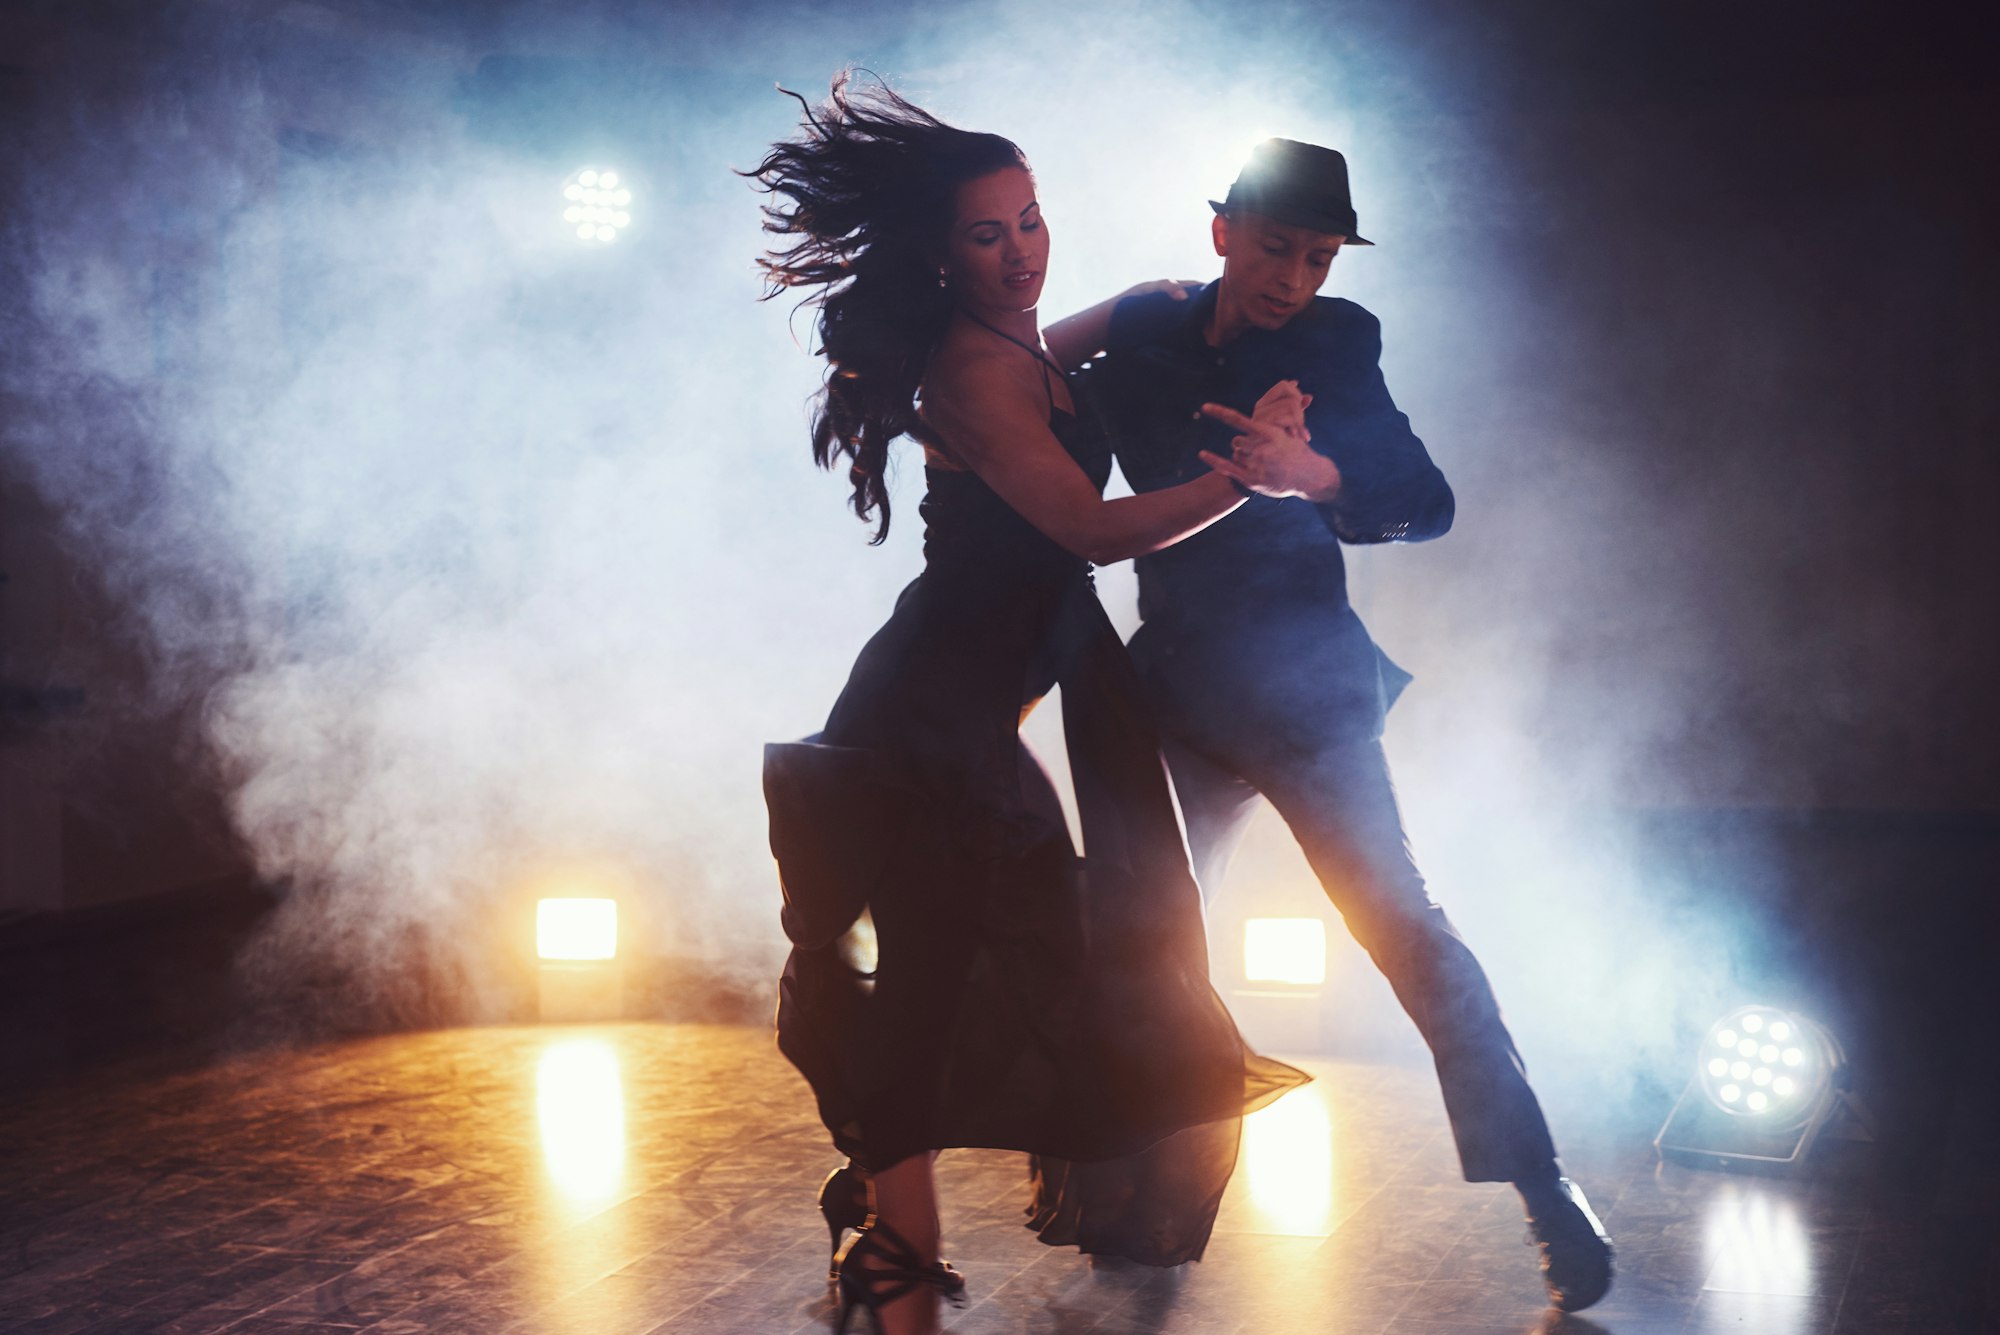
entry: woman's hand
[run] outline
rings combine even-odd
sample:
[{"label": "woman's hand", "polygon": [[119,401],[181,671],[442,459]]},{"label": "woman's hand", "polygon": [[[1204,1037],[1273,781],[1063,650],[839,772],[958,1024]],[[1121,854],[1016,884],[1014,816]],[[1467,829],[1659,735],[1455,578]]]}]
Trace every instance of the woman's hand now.
[{"label": "woman's hand", "polygon": [[1199,456],[1213,469],[1261,495],[1276,497],[1299,496],[1319,504],[1330,502],[1338,495],[1342,477],[1331,459],[1312,450],[1303,414],[1312,397],[1301,393],[1296,381],[1280,381],[1260,399],[1251,418],[1219,404],[1203,404],[1202,413],[1241,432],[1233,441],[1230,459],[1203,450]]},{"label": "woman's hand", "polygon": [[1162,280],[1144,282],[1130,287],[1113,298],[1113,302],[1164,291],[1176,301],[1183,301],[1204,285],[1200,280]]},{"label": "woman's hand", "polygon": [[1305,422],[1304,412],[1312,401],[1312,396],[1303,393],[1296,380],[1280,380],[1264,393],[1253,408],[1252,418],[1254,422],[1274,427],[1308,442],[1312,436]]},{"label": "woman's hand", "polygon": [[1138,285],[1045,327],[1042,332],[1045,343],[1051,355],[1064,370],[1074,370],[1089,359],[1104,351],[1116,307],[1128,298],[1164,291],[1177,301],[1186,301],[1191,288],[1199,289],[1201,283],[1170,280],[1157,280]]}]

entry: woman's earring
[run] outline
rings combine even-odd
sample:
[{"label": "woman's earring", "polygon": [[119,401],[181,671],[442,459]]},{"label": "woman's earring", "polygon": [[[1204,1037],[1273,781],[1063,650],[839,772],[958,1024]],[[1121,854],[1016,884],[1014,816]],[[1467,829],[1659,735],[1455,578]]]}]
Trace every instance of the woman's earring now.
[{"label": "woman's earring", "polygon": [[938,274],[938,285],[941,289],[947,287],[947,269],[940,267]]}]

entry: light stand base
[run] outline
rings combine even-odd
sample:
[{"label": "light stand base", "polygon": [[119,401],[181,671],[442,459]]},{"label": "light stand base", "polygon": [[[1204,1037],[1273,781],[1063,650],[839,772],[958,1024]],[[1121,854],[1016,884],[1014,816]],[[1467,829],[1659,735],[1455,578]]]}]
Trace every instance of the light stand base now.
[{"label": "light stand base", "polygon": [[1799,1171],[1821,1135],[1834,1131],[1840,1138],[1873,1141],[1873,1123],[1860,1103],[1848,1090],[1830,1089],[1800,1124],[1773,1130],[1760,1129],[1747,1118],[1733,1116],[1713,1107],[1700,1093],[1698,1080],[1689,1082],[1655,1138],[1654,1145],[1661,1159],[1700,1168],[1785,1174]]}]

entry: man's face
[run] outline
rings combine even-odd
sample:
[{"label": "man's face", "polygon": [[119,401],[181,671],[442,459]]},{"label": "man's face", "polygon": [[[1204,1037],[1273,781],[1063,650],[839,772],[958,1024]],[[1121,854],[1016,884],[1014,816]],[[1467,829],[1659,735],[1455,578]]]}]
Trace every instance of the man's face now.
[{"label": "man's face", "polygon": [[1218,215],[1212,222],[1215,252],[1225,260],[1216,316],[1218,330],[1226,340],[1247,326],[1274,331],[1305,308],[1326,281],[1331,264],[1347,238],[1275,221],[1263,215],[1240,210],[1229,216]]}]

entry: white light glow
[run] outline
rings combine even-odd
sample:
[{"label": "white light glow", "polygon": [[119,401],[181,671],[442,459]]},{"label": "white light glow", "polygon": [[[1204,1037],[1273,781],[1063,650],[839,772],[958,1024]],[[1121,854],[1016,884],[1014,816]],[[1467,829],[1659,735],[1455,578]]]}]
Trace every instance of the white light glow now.
[{"label": "white light glow", "polygon": [[1244,923],[1244,975],[1248,982],[1272,982],[1299,985],[1318,985],[1324,983],[1326,974],[1326,938],[1324,921],[1317,918],[1252,918]]},{"label": "white light glow", "polygon": [[563,216],[565,223],[575,228],[578,240],[602,244],[615,241],[620,230],[631,225],[632,215],[627,207],[632,201],[632,190],[619,186],[620,176],[616,171],[582,167],[567,180],[563,188],[564,197],[576,206],[565,210]]},{"label": "white light glow", "polygon": [[578,1207],[598,1204],[615,1195],[622,1181],[626,1149],[626,1126],[620,1070],[616,1052],[603,1039],[571,1038],[552,1043],[542,1054],[537,1069],[537,1113],[545,1165],[550,1178],[561,1195]]},{"label": "white light glow", "polygon": [[1712,1106],[1733,1115],[1759,1117],[1775,1127],[1781,1121],[1792,1126],[1818,1114],[1844,1060],[1834,1039],[1809,1019],[1765,1005],[1751,1004],[1719,1019],[1709,1033],[1716,1046],[1705,1049],[1695,1064],[1695,1077]]},{"label": "white light glow", "polygon": [[607,898],[553,898],[540,900],[537,906],[537,948],[539,959],[548,960],[583,961],[614,959],[617,947],[617,902]]},{"label": "white light glow", "polygon": [[1332,1234],[1333,1152],[1331,1120],[1321,1086],[1313,1085],[1291,1091],[1272,1104],[1250,1115],[1243,1123],[1243,1157],[1250,1200],[1260,1219],[1256,1231],[1295,1236],[1324,1237]]},{"label": "white light glow", "polygon": [[[1704,1211],[1704,1242],[1710,1269],[1707,1284],[1710,1289],[1736,1293],[1804,1296],[1816,1292],[1813,1263],[1814,1249],[1797,1206],[1774,1189],[1758,1184],[1718,1192]],[[1773,1307],[1752,1324],[1760,1335],[1792,1335],[1807,1328],[1810,1318],[1799,1308]]]}]

